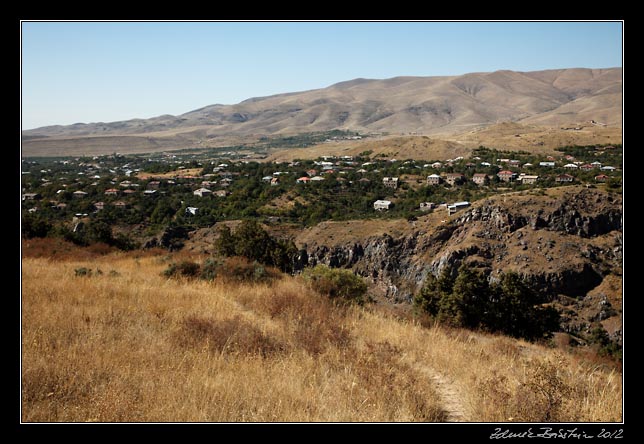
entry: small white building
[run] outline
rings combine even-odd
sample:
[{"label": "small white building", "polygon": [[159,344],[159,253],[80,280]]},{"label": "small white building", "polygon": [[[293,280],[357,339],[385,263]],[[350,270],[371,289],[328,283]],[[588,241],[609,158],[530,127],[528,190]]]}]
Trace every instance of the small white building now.
[{"label": "small white building", "polygon": [[536,183],[539,177],[538,175],[530,175],[522,174],[519,176],[519,180],[524,184],[532,184]]},{"label": "small white building", "polygon": [[573,163],[568,163],[570,164],[566,164],[562,167],[569,169],[578,169],[578,165],[577,165]]},{"label": "small white building", "polygon": [[195,190],[193,194],[196,196],[203,197],[210,196],[212,193],[212,191],[206,188],[201,188],[196,190]]},{"label": "small white building", "polygon": [[198,208],[196,207],[188,207],[185,209],[185,213],[187,214],[196,215]]},{"label": "small white building", "polygon": [[432,202],[421,202],[420,205],[420,211],[424,211],[424,212],[432,210],[435,206],[436,205]]},{"label": "small white building", "polygon": [[452,204],[447,204],[447,209],[448,215],[451,215],[462,209],[470,206],[470,203],[466,201],[462,201],[460,202],[456,202]]},{"label": "small white building", "polygon": [[394,189],[396,189],[397,188],[399,179],[396,177],[384,177],[383,180],[383,184],[387,187]]},{"label": "small white building", "polygon": [[553,167],[555,166],[555,162],[551,161],[543,161],[539,163],[539,166],[544,167]]},{"label": "small white building", "polygon": [[391,206],[392,202],[387,200],[376,200],[373,205],[374,209],[379,211],[384,210],[389,210],[390,206]]},{"label": "small white building", "polygon": [[441,178],[439,175],[435,174],[431,174],[426,177],[426,181],[427,185],[436,185],[440,184],[441,180]]}]

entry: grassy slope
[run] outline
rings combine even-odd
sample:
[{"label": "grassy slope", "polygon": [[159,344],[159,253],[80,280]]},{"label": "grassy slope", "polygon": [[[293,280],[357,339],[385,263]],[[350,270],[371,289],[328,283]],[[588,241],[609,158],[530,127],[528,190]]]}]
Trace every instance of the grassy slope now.
[{"label": "grassy slope", "polygon": [[[305,286],[299,279],[287,277],[270,285],[246,285],[168,280],[160,275],[174,257],[112,253],[102,256],[60,259],[24,257],[22,263],[22,421],[442,421],[450,419],[477,421],[617,421],[621,419],[621,374],[542,347],[510,339],[438,327],[428,328],[384,314],[375,308],[337,308]],[[100,268],[103,274],[76,278],[75,268]]]}]

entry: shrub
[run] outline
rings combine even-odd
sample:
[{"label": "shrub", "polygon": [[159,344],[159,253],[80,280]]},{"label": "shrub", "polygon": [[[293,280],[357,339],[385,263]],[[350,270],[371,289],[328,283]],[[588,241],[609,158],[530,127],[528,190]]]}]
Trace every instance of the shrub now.
[{"label": "shrub", "polygon": [[518,388],[515,399],[513,401],[515,410],[517,414],[516,420],[530,422],[556,422],[561,421],[564,415],[562,410],[563,402],[572,392],[573,388],[565,382],[560,375],[561,369],[566,367],[562,361],[557,362],[543,361],[529,368],[525,379]]},{"label": "shrub", "polygon": [[200,265],[194,262],[190,261],[183,261],[177,264],[175,263],[170,264],[168,268],[162,274],[167,277],[178,277],[180,276],[193,278],[198,276],[200,271]]},{"label": "shrub", "polygon": [[202,264],[198,278],[210,281],[214,280],[217,277],[218,271],[222,264],[221,261],[216,260],[212,258],[209,258]]},{"label": "shrub", "polygon": [[83,276],[90,277],[92,274],[92,270],[88,268],[85,267],[75,268],[75,276],[80,277],[85,277]]},{"label": "shrub", "polygon": [[361,305],[365,302],[364,297],[367,290],[367,285],[360,277],[355,275],[352,271],[343,269],[333,269],[325,265],[318,265],[313,268],[305,269],[302,276],[316,291],[327,296],[332,299],[341,299],[348,302],[356,303]]},{"label": "shrub", "polygon": [[218,274],[222,279],[231,281],[255,283],[272,281],[280,276],[279,271],[261,264],[256,261],[250,261],[241,257],[230,257],[218,268]]}]

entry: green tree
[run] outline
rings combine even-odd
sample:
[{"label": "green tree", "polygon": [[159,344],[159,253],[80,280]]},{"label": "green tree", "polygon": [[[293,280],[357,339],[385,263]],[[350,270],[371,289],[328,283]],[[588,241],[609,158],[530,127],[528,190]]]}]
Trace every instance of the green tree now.
[{"label": "green tree", "polygon": [[89,242],[102,242],[108,244],[112,244],[113,240],[111,226],[107,223],[101,220],[92,220],[85,225],[84,231],[85,239]]},{"label": "green tree", "polygon": [[229,227],[225,225],[219,228],[219,236],[215,243],[215,247],[220,254],[226,257],[235,256],[235,238],[232,233]]},{"label": "green tree", "polygon": [[509,335],[529,339],[536,339],[550,336],[552,331],[558,330],[559,324],[559,314],[553,307],[544,307],[539,304],[539,297],[536,291],[527,285],[516,272],[509,272],[503,274],[498,282],[492,285],[490,289],[490,309],[485,322],[490,330],[501,331]]},{"label": "green tree", "polygon": [[273,241],[269,234],[255,221],[246,220],[242,222],[235,232],[235,251],[236,255],[244,257],[250,260],[255,260],[261,263],[273,265],[271,258],[271,253],[273,245]]},{"label": "green tree", "polygon": [[242,222],[234,233],[227,227],[222,227],[219,232],[219,237],[215,245],[218,252],[222,255],[227,257],[234,256],[241,256],[251,261],[255,261],[262,264],[279,268],[282,272],[291,272],[293,269],[293,261],[298,251],[295,245],[292,241],[277,240],[272,237],[255,221],[251,221],[247,220]]},{"label": "green tree", "polygon": [[46,237],[52,229],[52,225],[46,220],[38,216],[27,213],[22,218],[22,236],[26,239],[30,239],[36,237]]},{"label": "green tree", "polygon": [[483,273],[464,263],[459,269],[457,278],[455,279],[451,294],[441,300],[441,316],[446,316],[452,320],[456,325],[469,328],[477,328],[485,323],[485,315],[487,310],[489,289],[488,281]]}]

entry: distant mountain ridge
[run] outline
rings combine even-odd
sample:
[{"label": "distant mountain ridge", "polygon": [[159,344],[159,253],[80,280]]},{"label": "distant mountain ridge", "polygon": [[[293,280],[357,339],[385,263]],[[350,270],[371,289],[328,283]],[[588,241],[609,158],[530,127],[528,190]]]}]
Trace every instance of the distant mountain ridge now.
[{"label": "distant mountain ridge", "polygon": [[[505,121],[544,125],[562,125],[593,120],[611,126],[622,126],[622,68],[593,69],[572,68],[565,69],[525,72],[503,70],[487,73],[473,73],[457,76],[423,77],[396,77],[388,79],[355,79],[334,84],[326,88],[251,98],[234,105],[210,105],[178,116],[164,115],[148,119],[134,119],[120,122],[77,124],[65,126],[51,126],[23,131],[23,145],[36,144],[43,139],[57,139],[114,136],[147,136],[159,138],[180,136],[180,143],[188,143],[204,137],[290,134],[341,129],[369,132],[436,134],[456,133]],[[121,137],[121,142],[125,144],[128,138]]]}]

